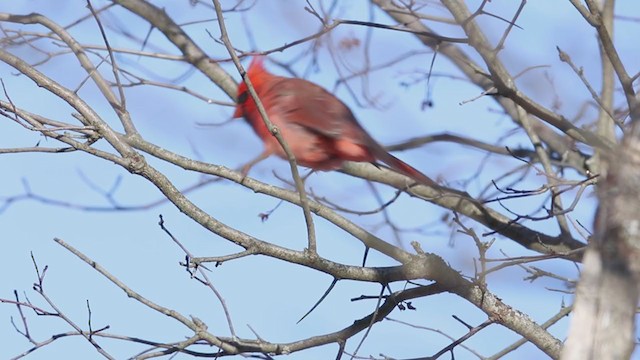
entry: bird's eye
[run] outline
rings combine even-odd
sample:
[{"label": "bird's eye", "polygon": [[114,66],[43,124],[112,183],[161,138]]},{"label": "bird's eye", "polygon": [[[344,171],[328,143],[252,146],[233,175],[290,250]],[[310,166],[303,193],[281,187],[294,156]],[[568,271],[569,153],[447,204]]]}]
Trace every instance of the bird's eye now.
[{"label": "bird's eye", "polygon": [[248,94],[246,91],[241,93],[238,96],[238,103],[245,103],[248,98]]}]

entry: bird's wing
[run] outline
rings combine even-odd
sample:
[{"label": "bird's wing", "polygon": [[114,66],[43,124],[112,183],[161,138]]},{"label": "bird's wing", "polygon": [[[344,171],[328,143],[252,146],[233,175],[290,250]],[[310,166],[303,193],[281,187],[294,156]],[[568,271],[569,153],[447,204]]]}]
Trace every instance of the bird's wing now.
[{"label": "bird's wing", "polygon": [[323,88],[306,80],[294,78],[281,78],[273,83],[271,93],[276,95],[269,102],[273,106],[272,110],[295,124],[305,128],[309,131],[329,138],[349,140],[359,144],[367,144],[370,137],[357,121],[351,111],[343,102]]}]

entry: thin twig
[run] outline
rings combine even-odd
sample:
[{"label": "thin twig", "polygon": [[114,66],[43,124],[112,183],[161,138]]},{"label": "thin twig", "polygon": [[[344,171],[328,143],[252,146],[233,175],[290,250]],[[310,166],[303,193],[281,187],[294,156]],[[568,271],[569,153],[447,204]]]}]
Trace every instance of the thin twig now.
[{"label": "thin twig", "polygon": [[299,174],[295,157],[279,130],[273,124],[270,120],[266,111],[246,72],[242,66],[230,41],[227,32],[221,6],[219,0],[213,0],[218,18],[218,22],[221,33],[221,38],[233,60],[244,81],[251,96],[255,102],[258,110],[266,126],[282,147],[288,158],[293,178],[300,197],[300,201],[307,227],[308,243],[308,250],[312,256],[317,254],[317,246],[315,226],[313,220],[309,207],[309,201],[304,188],[304,184]]}]

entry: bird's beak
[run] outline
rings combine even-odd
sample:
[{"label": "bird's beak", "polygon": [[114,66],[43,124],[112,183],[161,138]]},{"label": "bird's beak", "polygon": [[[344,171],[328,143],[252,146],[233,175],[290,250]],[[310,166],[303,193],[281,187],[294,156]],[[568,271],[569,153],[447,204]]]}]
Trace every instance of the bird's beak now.
[{"label": "bird's beak", "polygon": [[239,118],[244,117],[244,115],[241,106],[236,106],[234,113],[232,118]]}]

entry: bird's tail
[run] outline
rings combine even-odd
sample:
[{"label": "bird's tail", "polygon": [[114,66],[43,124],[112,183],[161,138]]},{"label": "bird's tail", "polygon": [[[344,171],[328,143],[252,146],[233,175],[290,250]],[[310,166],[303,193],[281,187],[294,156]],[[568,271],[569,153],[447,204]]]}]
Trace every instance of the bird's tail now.
[{"label": "bird's tail", "polygon": [[376,158],[387,165],[391,168],[411,178],[421,184],[428,186],[434,187],[439,187],[439,185],[433,180],[418,170],[401,160],[392,155],[385,150],[380,146],[380,148],[376,150]]}]

